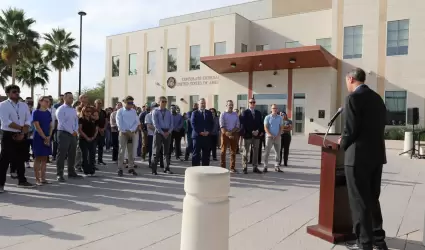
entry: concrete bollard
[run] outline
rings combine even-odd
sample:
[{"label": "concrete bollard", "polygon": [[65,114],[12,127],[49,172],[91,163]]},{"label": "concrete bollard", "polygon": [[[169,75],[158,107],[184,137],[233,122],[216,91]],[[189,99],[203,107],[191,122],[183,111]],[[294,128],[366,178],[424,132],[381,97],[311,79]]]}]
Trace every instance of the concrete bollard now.
[{"label": "concrete bollard", "polygon": [[[413,144],[413,133],[411,132],[405,132],[404,145],[404,146],[403,152],[405,152],[411,149]],[[410,154],[404,154],[404,156],[410,156]]]},{"label": "concrete bollard", "polygon": [[182,227],[181,234],[181,243],[180,250],[228,250],[229,246],[229,215],[230,217],[229,205],[230,175],[228,170],[220,167],[203,166],[199,167],[194,167],[186,169],[184,187],[186,194],[183,205]]}]

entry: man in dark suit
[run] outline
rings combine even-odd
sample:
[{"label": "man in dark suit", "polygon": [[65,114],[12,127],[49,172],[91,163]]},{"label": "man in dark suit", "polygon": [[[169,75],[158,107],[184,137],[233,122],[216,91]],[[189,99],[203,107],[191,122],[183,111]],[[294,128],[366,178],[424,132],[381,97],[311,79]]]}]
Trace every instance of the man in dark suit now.
[{"label": "man in dark suit", "polygon": [[248,161],[248,155],[251,151],[252,146],[252,158],[253,172],[261,174],[263,172],[258,169],[258,157],[259,153],[260,139],[264,134],[264,127],[261,112],[255,109],[256,103],[255,99],[251,98],[249,101],[249,108],[242,112],[240,121],[241,125],[241,131],[240,133],[244,140],[243,145],[243,153],[242,162],[244,175],[248,173],[247,163]]},{"label": "man in dark suit", "polygon": [[386,164],[386,150],[385,146],[384,133],[386,121],[386,107],[381,96],[364,84],[366,77],[365,71],[357,67],[347,74],[346,79],[346,83],[349,94],[345,102],[345,125],[342,137],[340,139],[340,144],[345,152],[345,170],[350,206],[352,214],[353,230],[357,237],[357,242],[353,244],[347,243],[347,249],[357,249],[372,250],[375,246],[375,249],[388,249],[385,242],[385,232],[382,227],[383,220],[379,201],[383,164]]},{"label": "man in dark suit", "polygon": [[209,166],[210,160],[209,154],[210,150],[210,139],[208,135],[212,130],[214,122],[212,114],[209,110],[206,110],[206,103],[204,98],[202,98],[198,101],[199,109],[194,111],[191,116],[191,124],[193,129],[192,133],[193,147],[192,166],[200,166],[201,162],[201,151],[202,153],[202,166]]},{"label": "man in dark suit", "polygon": [[187,143],[185,152],[185,156],[184,160],[187,161],[188,161],[190,155],[193,151],[193,146],[192,133],[193,129],[191,123],[191,117],[192,113],[196,110],[198,110],[198,103],[195,103],[194,102],[192,111],[187,112]]}]

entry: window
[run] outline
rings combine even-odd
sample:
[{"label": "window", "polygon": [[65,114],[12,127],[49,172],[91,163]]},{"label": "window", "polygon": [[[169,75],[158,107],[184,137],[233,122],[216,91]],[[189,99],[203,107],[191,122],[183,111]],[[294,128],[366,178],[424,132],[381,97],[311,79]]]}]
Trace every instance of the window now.
[{"label": "window", "polygon": [[387,125],[405,125],[406,123],[406,112],[407,92],[405,91],[386,91],[385,94],[385,103],[387,110]]},{"label": "window", "polygon": [[299,47],[302,45],[297,41],[293,41],[289,42],[286,42],[285,44],[285,48],[294,48]]},{"label": "window", "polygon": [[270,50],[270,45],[257,45],[256,47],[256,51],[261,51]]},{"label": "window", "polygon": [[248,105],[248,95],[246,94],[241,94],[237,95],[237,104],[235,108],[240,109],[241,107],[246,109]]},{"label": "window", "polygon": [[328,51],[331,52],[332,39],[330,38],[322,38],[320,39],[316,39],[316,44],[319,45],[320,45]]},{"label": "window", "polygon": [[168,67],[167,71],[170,72],[176,72],[177,70],[177,49],[175,48],[171,48],[173,49],[168,49]]},{"label": "window", "polygon": [[216,44],[215,42],[214,49],[214,55],[225,55],[226,53],[226,42],[217,42]]},{"label": "window", "polygon": [[191,95],[190,98],[190,105],[189,109],[192,110],[193,106],[193,104],[197,103],[199,99],[199,95]]},{"label": "window", "polygon": [[147,74],[153,74],[155,72],[156,62],[156,51],[149,51],[147,54]]},{"label": "window", "polygon": [[147,102],[150,106],[154,101],[155,103],[155,96],[148,96],[147,98]]},{"label": "window", "polygon": [[405,20],[389,21],[387,27],[387,56],[398,55],[408,55],[409,31],[409,20],[407,19]]},{"label": "window", "polygon": [[133,53],[134,54],[129,54],[129,75],[137,75],[137,54]]},{"label": "window", "polygon": [[241,46],[241,52],[243,53],[248,52],[248,45],[242,43]]},{"label": "window", "polygon": [[199,70],[200,68],[200,45],[193,45],[195,46],[190,46],[190,65],[189,69],[192,70]]},{"label": "window", "polygon": [[176,105],[176,96],[168,96],[167,98],[168,104],[167,102],[168,108],[169,110],[171,107],[171,105]]},{"label": "window", "polygon": [[219,95],[214,95],[214,107],[218,112],[218,105],[219,99]]},{"label": "window", "polygon": [[119,75],[119,67],[120,63],[119,56],[113,56],[112,59],[112,77],[118,77]]},{"label": "window", "polygon": [[357,26],[345,27],[344,30],[344,53],[343,58],[345,59],[362,58],[362,45],[363,39],[362,34],[363,36],[363,28],[362,24]]}]

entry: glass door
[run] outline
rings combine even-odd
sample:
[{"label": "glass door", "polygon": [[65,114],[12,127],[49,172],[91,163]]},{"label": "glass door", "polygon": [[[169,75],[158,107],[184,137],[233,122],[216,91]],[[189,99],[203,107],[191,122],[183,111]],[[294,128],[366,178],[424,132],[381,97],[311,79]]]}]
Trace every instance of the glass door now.
[{"label": "glass door", "polygon": [[293,132],[296,133],[304,134],[305,128],[305,94],[294,94],[294,100],[293,125]]}]

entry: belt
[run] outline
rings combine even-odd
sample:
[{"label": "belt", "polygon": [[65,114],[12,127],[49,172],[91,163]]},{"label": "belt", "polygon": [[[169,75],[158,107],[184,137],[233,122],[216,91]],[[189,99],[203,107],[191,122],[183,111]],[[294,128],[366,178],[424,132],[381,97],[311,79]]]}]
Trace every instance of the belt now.
[{"label": "belt", "polygon": [[17,132],[5,130],[2,130],[3,134],[18,134],[22,132]]}]

